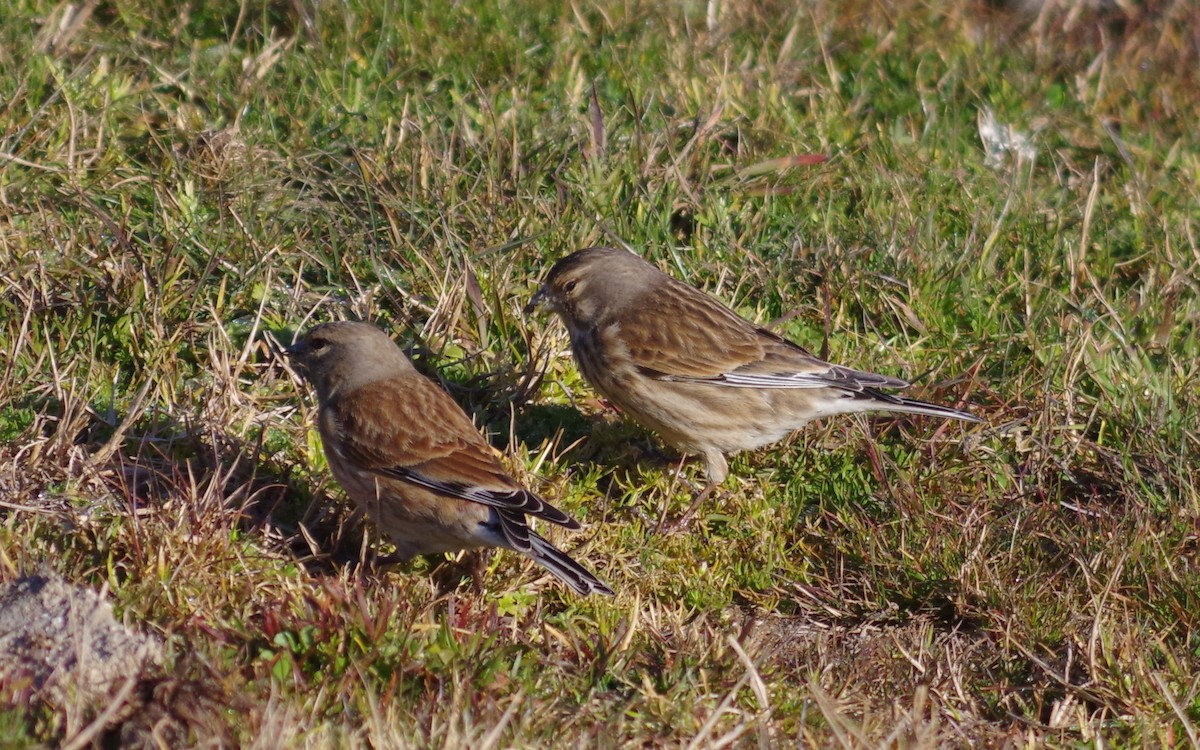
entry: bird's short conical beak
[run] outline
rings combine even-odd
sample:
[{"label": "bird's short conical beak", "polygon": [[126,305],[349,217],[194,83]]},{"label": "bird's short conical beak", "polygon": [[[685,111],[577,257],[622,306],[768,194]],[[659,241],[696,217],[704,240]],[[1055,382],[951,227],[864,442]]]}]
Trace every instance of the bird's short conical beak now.
[{"label": "bird's short conical beak", "polygon": [[530,314],[545,301],[548,295],[546,286],[542,286],[523,309],[523,314]]}]

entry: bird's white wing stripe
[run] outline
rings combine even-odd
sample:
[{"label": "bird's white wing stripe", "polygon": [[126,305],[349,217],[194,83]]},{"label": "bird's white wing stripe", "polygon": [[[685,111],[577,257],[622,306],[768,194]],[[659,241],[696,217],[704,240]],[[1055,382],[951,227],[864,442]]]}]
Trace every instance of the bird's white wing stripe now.
[{"label": "bird's white wing stripe", "polygon": [[732,373],[721,376],[721,380],[724,384],[734,387],[779,388],[806,389],[849,385],[844,381],[835,380],[821,374],[805,373],[792,373],[784,375],[751,375]]},{"label": "bird's white wing stripe", "polygon": [[847,389],[861,389],[861,384],[841,379],[835,379],[819,373],[794,373],[783,375],[753,375],[729,373],[710,378],[700,378],[684,376],[664,376],[660,379],[667,381],[699,383],[738,388],[812,389],[833,387]]}]

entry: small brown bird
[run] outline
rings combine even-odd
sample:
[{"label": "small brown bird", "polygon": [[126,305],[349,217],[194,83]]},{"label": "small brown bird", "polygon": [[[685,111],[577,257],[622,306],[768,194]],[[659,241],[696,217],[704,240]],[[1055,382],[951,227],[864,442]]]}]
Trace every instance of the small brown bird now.
[{"label": "small brown bird", "polygon": [[573,354],[585,378],[605,397],[681,452],[701,455],[706,463],[708,484],[676,524],[685,523],[707,495],[727,478],[727,455],[773,443],[816,418],[845,413],[869,411],[905,412],[976,422],[980,419],[963,411],[887,394],[877,389],[904,389],[906,381],[823,362],[800,346],[746,320],[710,296],[666,274],[633,253],[607,246],[577,251],[557,262],[526,309],[527,314],[544,300],[560,316],[569,332]]},{"label": "small brown bird", "polygon": [[489,546],[513,549],[529,556],[583,596],[592,592],[612,595],[614,590],[529,528],[527,517],[540,518],[573,530],[581,527],[575,520],[518,484],[507,472],[469,418],[444,390],[417,372],[406,355],[379,328],[360,322],[334,322],[315,326],[286,351],[316,391],[319,404],[318,425],[331,471],[358,508],[372,518],[393,542],[402,558]]}]

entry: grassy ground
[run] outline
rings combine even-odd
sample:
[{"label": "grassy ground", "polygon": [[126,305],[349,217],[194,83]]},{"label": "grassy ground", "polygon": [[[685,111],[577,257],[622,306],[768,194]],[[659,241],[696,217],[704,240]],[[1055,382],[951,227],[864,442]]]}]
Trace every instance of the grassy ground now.
[{"label": "grassy ground", "polygon": [[[969,3],[463,2],[81,3],[16,0],[0,25],[0,583],[42,565],[107,594],[125,620],[166,639],[168,670],[138,692],[164,743],[272,747],[705,747],[1164,746],[1200,742],[1199,432],[1200,210],[1200,13],[1187,0],[1151,0],[1121,9],[1054,0],[1039,14]],[[582,245],[622,243],[835,361],[913,380],[918,398],[970,405],[985,427],[891,418],[825,420],[776,447],[735,458],[727,494],[686,534],[654,535],[658,515],[685,507],[691,490],[673,475],[674,454],[606,408],[578,376],[558,321],[519,313],[548,263]],[[617,599],[579,599],[515,553],[488,557],[481,591],[453,565],[424,560],[384,570],[359,563],[373,530],[354,521],[321,456],[308,395],[272,355],[265,338],[344,316],[385,325],[491,434],[518,476],[588,524],[585,534],[554,537],[620,591]],[[0,682],[0,746],[68,743],[81,728],[68,710]],[[1031,138],[1037,156],[987,165],[977,126],[985,109]],[[124,742],[150,742],[147,728],[128,725]]]}]

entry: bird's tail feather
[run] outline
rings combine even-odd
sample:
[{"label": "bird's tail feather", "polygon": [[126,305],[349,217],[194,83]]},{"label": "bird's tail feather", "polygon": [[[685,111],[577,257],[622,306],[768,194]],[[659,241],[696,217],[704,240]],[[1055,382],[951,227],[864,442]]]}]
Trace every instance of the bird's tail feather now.
[{"label": "bird's tail feather", "polygon": [[596,593],[612,596],[615,592],[572,558],[536,533],[530,532],[531,549],[527,554],[536,562],[544,567],[581,595]]}]

